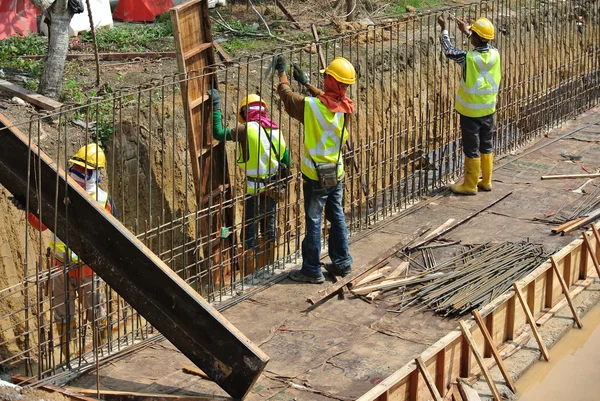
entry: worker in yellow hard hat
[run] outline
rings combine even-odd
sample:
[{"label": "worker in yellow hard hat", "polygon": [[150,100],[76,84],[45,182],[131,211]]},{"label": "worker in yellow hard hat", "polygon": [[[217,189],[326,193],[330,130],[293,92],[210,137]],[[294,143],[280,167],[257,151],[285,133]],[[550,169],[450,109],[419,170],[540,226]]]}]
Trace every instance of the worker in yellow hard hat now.
[{"label": "worker in yellow hard hat", "polygon": [[[57,236],[53,234],[48,245],[48,260],[49,266],[53,266],[50,282],[51,294],[51,307],[59,339],[62,354],[67,362],[77,356],[79,342],[77,340],[79,336],[75,316],[82,316],[83,320],[80,324],[81,328],[95,319],[101,343],[107,342],[108,333],[106,309],[102,280]],[[102,149],[95,142],[82,147],[69,160],[69,178],[79,185],[107,211],[118,218],[116,206],[110,195],[98,186],[102,179],[102,171],[106,166],[106,157]],[[33,227],[44,232],[47,228],[34,213],[29,213],[28,220]],[[21,210],[25,210],[25,200],[23,196],[17,196],[11,199],[12,203]],[[79,310],[76,309],[75,301],[78,297]],[[96,308],[94,317],[93,304]],[[81,339],[85,338],[84,332]],[[83,352],[83,348],[78,351]]]},{"label": "worker in yellow hard hat", "polygon": [[[237,124],[235,128],[223,128],[219,91],[212,88],[209,92],[213,107],[213,137],[220,141],[235,141],[238,145],[237,165],[245,172],[245,196],[243,239],[245,250],[244,276],[252,273],[257,269],[275,261],[275,226],[277,206],[280,195],[285,191],[291,163],[284,136],[278,125],[269,118],[265,101],[258,94],[250,94],[241,101],[237,111]],[[262,243],[257,246],[258,228],[264,237]]]},{"label": "worker in yellow hard hat", "polygon": [[465,155],[464,180],[463,184],[450,186],[453,192],[458,194],[473,195],[477,194],[478,190],[487,191],[492,191],[493,149],[493,140],[494,118],[499,87],[501,80],[501,67],[499,51],[488,43],[495,38],[495,30],[493,24],[486,18],[479,18],[470,27],[461,18],[456,18],[457,25],[460,31],[469,37],[474,50],[470,51],[460,50],[452,45],[449,37],[447,23],[443,16],[439,16],[438,22],[442,30],[441,41],[445,56],[462,66],[462,78],[455,98],[455,109],[460,115],[463,151]]},{"label": "worker in yellow hard hat", "polygon": [[301,166],[304,182],[305,235],[302,244],[303,268],[291,272],[289,277],[293,280],[318,284],[325,282],[320,263],[321,241],[321,217],[324,208],[326,218],[330,223],[330,233],[328,241],[329,255],[332,262],[323,267],[333,275],[345,276],[351,272],[352,258],[349,253],[347,228],[342,204],[344,171],[342,149],[348,137],[347,127],[349,116],[354,110],[354,103],[346,94],[347,88],[356,82],[356,73],[352,64],[344,57],[337,57],[324,70],[324,91],[310,85],[308,75],[297,66],[293,65],[293,78],[307,88],[312,95],[307,97],[294,94],[288,82],[286,72],[288,68],[287,61],[279,55],[274,62],[275,69],[279,72],[279,84],[277,90],[286,110],[290,116],[304,124],[303,156]]}]

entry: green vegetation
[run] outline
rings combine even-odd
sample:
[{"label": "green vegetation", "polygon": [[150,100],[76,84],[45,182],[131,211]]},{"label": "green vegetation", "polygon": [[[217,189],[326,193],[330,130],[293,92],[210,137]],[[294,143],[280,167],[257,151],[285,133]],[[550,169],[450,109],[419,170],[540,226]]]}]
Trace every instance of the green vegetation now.
[{"label": "green vegetation", "polygon": [[[19,56],[26,55],[41,55],[45,54],[47,49],[46,38],[33,34],[26,37],[16,36],[0,41],[0,65],[3,70],[13,70],[30,76],[36,78],[40,76],[43,66],[43,60],[37,60],[25,59]],[[29,90],[33,87],[37,88],[37,84],[32,79],[27,82]]]},{"label": "green vegetation", "polygon": [[443,0],[399,0],[395,3],[395,7],[392,8],[392,14],[402,14],[407,12],[407,6],[413,7],[417,10],[436,8],[440,6]]},{"label": "green vegetation", "polygon": [[[173,32],[171,22],[168,13],[158,16],[155,23],[145,24],[118,24],[109,29],[97,29],[96,36],[99,52],[124,52],[147,51],[166,51],[174,49],[174,44],[172,40],[158,43],[161,47],[157,48],[157,39],[173,37]],[[80,37],[80,42],[92,42],[91,32],[84,32]]]}]

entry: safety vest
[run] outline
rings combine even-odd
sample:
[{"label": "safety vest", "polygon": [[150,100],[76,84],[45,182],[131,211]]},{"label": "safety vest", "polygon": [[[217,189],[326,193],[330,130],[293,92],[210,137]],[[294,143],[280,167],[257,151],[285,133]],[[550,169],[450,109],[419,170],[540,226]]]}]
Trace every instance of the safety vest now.
[{"label": "safety vest", "polygon": [[302,173],[311,180],[318,181],[318,177],[315,167],[315,163],[338,163],[337,175],[340,180],[344,176],[343,158],[341,154],[341,141],[345,142],[348,137],[348,133],[344,126],[344,113],[340,112],[335,113],[329,110],[318,98],[312,97],[305,97],[304,118],[304,147],[301,168]]},{"label": "safety vest", "polygon": [[[67,245],[54,234],[48,246],[54,254],[54,258],[55,258],[57,262],[64,263],[68,252],[71,264],[78,264],[80,261],[78,255],[68,248]],[[109,196],[106,192],[99,188],[98,187],[97,192],[90,194],[91,197],[98,201],[103,208],[105,208],[108,201]],[[91,269],[87,268],[89,269],[89,274],[84,274],[85,277],[91,275]],[[96,195],[98,196],[96,199]]]},{"label": "safety vest", "polygon": [[459,88],[457,92],[455,106],[456,111],[462,115],[469,117],[481,117],[490,115],[494,113],[496,108],[496,101],[501,79],[501,72],[500,57],[498,51],[491,47],[488,52],[482,53],[475,51],[469,51],[466,56],[466,76],[461,80]]},{"label": "safety vest", "polygon": [[[246,127],[248,156],[248,160],[244,160],[244,151],[238,142],[238,152],[239,156],[237,162],[238,166],[246,172],[246,192],[250,194],[265,192],[265,178],[275,175],[278,171],[280,160],[283,156],[286,150],[286,144],[283,136],[278,129],[266,129],[260,126],[258,122],[247,122]],[[271,150],[271,141],[277,151]],[[276,152],[279,157],[277,159]]]}]

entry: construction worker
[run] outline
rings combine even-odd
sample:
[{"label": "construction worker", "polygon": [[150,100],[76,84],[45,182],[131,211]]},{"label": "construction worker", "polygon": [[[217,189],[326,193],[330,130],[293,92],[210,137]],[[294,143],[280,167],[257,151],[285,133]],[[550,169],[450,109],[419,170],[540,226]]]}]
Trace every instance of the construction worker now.
[{"label": "construction worker", "polygon": [[[78,296],[80,312],[84,320],[80,326],[92,322],[94,317],[93,305],[96,306],[96,320],[99,324],[100,343],[106,343],[108,334],[107,319],[102,281],[92,270],[89,266],[85,265],[75,253],[54,233],[48,246],[49,254],[49,263],[56,267],[52,270],[50,286],[52,292],[51,307],[58,334],[60,341],[61,351],[67,363],[71,356],[76,355],[77,343],[75,297]],[[69,177],[79,185],[93,198],[113,216],[118,217],[116,207],[111,197],[97,185],[102,180],[101,173],[106,164],[106,158],[102,149],[95,142],[80,148],[78,152],[70,159]],[[41,231],[48,229],[33,213],[29,213],[28,220],[33,227]],[[12,203],[21,210],[25,210],[25,199],[22,195],[11,199]]]},{"label": "construction worker", "polygon": [[[441,28],[441,42],[446,56],[462,67],[462,78],[456,95],[455,108],[460,115],[463,151],[465,155],[464,180],[463,184],[450,186],[451,191],[458,194],[473,195],[477,194],[478,189],[485,191],[492,191],[493,149],[493,141],[492,134],[494,126],[494,115],[496,107],[496,101],[501,78],[500,56],[498,51],[488,43],[494,39],[495,29],[491,22],[485,18],[479,18],[469,27],[463,19],[456,18],[457,25],[460,31],[469,36],[474,51],[459,50],[453,47],[449,37],[447,23],[443,16],[438,16],[438,23]],[[483,178],[479,180],[480,170]]]},{"label": "construction worker", "polygon": [[304,180],[303,187],[306,231],[302,244],[303,268],[291,272],[289,277],[293,280],[318,284],[325,282],[320,263],[321,241],[321,227],[323,208],[325,215],[331,226],[328,244],[331,263],[324,266],[327,271],[336,276],[347,276],[351,271],[352,258],[349,253],[348,242],[348,235],[342,203],[344,169],[343,165],[342,148],[349,136],[346,128],[347,116],[354,111],[354,103],[346,94],[347,87],[357,81],[354,66],[345,58],[337,57],[321,72],[325,74],[324,81],[324,92],[309,84],[308,76],[297,65],[292,66],[294,79],[306,87],[313,96],[304,97],[293,93],[286,76],[287,62],[281,55],[274,62],[275,69],[279,72],[279,83],[277,91],[289,115],[304,124],[304,145],[301,169]]},{"label": "construction worker", "polygon": [[[223,127],[219,91],[212,88],[209,92],[213,107],[213,137],[220,141],[234,141],[238,143],[238,155],[237,164],[246,174],[245,185],[246,189],[243,239],[246,259],[244,276],[253,273],[257,264],[259,268],[274,260],[275,252],[275,231],[276,209],[279,195],[285,188],[285,179],[291,165],[289,153],[283,136],[277,124],[268,117],[266,104],[258,94],[251,94],[244,98],[239,105],[237,119],[239,124],[233,129]],[[265,242],[258,247],[256,242],[259,226]],[[256,247],[259,251],[255,252]]]}]

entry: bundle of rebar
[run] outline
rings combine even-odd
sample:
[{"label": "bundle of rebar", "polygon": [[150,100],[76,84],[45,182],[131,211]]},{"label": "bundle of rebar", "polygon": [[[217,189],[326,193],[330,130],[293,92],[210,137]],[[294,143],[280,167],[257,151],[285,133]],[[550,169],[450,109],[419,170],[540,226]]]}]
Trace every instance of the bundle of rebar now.
[{"label": "bundle of rebar", "polygon": [[600,185],[597,185],[589,195],[580,197],[573,202],[567,205],[563,204],[549,220],[546,220],[551,223],[565,223],[577,219],[577,218],[589,216],[600,208]]},{"label": "bundle of rebar", "polygon": [[429,281],[410,293],[409,297],[402,301],[400,311],[419,302],[424,304],[424,308],[430,309],[443,316],[459,316],[484,306],[511,287],[514,282],[524,277],[540,265],[548,256],[544,251],[542,245],[525,242],[507,242],[492,246],[484,245],[468,250],[419,274],[431,277]]}]

